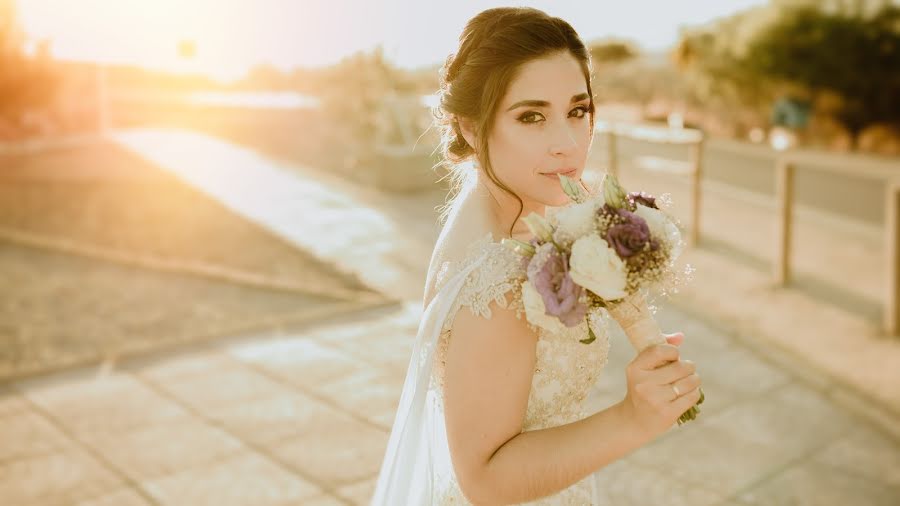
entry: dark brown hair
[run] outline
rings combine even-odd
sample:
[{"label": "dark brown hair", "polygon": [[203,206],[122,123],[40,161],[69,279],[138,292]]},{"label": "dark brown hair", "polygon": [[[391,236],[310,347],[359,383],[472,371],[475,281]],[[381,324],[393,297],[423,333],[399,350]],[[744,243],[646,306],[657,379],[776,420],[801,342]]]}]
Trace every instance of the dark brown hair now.
[{"label": "dark brown hair", "polygon": [[[524,7],[504,7],[484,10],[469,20],[460,36],[458,50],[447,58],[440,71],[439,103],[432,111],[441,134],[441,151],[443,162],[448,167],[451,180],[451,194],[447,205],[443,208],[441,218],[445,219],[454,200],[468,176],[459,166],[467,160],[476,159],[492,182],[519,202],[519,212],[510,229],[510,235],[524,208],[522,199],[497,178],[489,161],[488,141],[496,112],[519,68],[528,61],[567,51],[579,62],[584,74],[590,99],[590,127],[593,132],[595,108],[591,86],[592,66],[588,49],[569,23],[537,9]],[[469,146],[463,135],[457,118],[471,119],[478,139],[478,146]]]}]

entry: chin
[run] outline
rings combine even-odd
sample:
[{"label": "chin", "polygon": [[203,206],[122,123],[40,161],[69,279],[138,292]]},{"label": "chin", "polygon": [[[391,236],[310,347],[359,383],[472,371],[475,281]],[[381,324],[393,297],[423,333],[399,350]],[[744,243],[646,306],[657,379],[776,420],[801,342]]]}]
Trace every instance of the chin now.
[{"label": "chin", "polygon": [[554,207],[558,207],[566,205],[570,203],[571,199],[561,189],[544,199],[544,205]]}]

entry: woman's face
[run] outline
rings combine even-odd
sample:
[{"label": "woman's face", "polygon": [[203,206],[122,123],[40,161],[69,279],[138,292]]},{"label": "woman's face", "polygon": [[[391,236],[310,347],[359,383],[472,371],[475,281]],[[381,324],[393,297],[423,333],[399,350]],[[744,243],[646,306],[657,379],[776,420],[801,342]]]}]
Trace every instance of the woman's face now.
[{"label": "woman's face", "polygon": [[565,174],[574,179],[581,179],[593,138],[589,111],[590,100],[582,68],[574,57],[567,51],[524,64],[510,85],[496,112],[493,128],[489,138],[490,162],[498,179],[522,198],[528,206],[562,206],[570,200],[562,190],[558,172],[573,171]]}]

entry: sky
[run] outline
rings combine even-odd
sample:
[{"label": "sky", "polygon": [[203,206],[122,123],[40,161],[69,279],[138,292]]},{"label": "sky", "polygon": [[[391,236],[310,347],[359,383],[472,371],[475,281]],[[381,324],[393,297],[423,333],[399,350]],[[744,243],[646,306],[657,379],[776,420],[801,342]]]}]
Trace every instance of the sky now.
[{"label": "sky", "polygon": [[[255,64],[267,63],[283,69],[329,65],[358,50],[368,50],[382,43],[387,58],[406,69],[440,63],[456,47],[459,34],[468,19],[486,8],[508,5],[532,6],[569,21],[585,41],[611,37],[628,39],[646,50],[662,50],[676,42],[680,25],[694,26],[766,1],[760,0],[567,0],[508,2],[473,0],[439,1],[417,0],[78,0],[18,0],[20,22],[30,40],[50,38],[53,55],[60,59],[126,63],[178,72],[200,72],[225,81],[239,77]],[[192,40],[197,52],[190,60],[179,55],[177,48],[180,40]]]}]

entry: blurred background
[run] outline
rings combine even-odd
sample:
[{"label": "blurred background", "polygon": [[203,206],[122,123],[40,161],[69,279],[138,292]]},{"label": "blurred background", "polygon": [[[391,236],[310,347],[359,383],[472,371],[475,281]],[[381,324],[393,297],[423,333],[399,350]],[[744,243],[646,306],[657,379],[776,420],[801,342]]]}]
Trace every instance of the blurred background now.
[{"label": "blurred background", "polygon": [[[440,68],[469,17],[501,3],[475,0],[449,3],[278,0],[234,1],[0,0],[0,503],[12,505],[367,504],[383,457],[421,313],[425,277],[449,186],[431,121]],[[568,20],[590,47],[598,125],[586,178],[615,173],[629,190],[669,195],[690,245],[682,259],[696,268],[693,281],[659,307],[664,330],[687,334],[682,354],[697,362],[708,400],[699,419],[604,469],[609,504],[896,504],[900,497],[900,104],[900,4],[890,0],[634,0],[626,2],[520,2]],[[608,364],[590,399],[596,411],[618,401],[625,393],[624,369],[634,353],[616,328]]]}]

